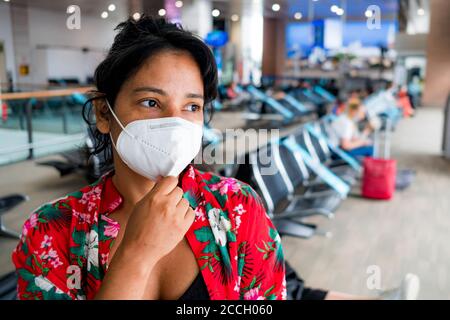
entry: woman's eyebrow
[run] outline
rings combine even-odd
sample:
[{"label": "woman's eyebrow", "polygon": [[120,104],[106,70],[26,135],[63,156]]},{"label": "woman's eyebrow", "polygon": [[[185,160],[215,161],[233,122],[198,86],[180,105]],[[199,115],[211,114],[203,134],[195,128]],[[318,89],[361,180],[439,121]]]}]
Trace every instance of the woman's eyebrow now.
[{"label": "woman's eyebrow", "polygon": [[167,93],[163,90],[158,88],[152,87],[138,87],[133,90],[134,93],[145,92],[152,92],[165,96],[167,96]]},{"label": "woman's eyebrow", "polygon": [[185,95],[187,96],[185,97],[189,98],[192,98],[204,100],[204,96],[200,94],[190,93]]},{"label": "woman's eyebrow", "polygon": [[[139,87],[134,89],[133,91],[134,93],[145,92],[153,92],[159,94],[163,96],[167,96],[168,94],[163,90],[158,88],[145,86],[146,87]],[[185,95],[188,98],[192,98],[204,100],[204,96],[201,94],[193,93],[189,93]]]}]

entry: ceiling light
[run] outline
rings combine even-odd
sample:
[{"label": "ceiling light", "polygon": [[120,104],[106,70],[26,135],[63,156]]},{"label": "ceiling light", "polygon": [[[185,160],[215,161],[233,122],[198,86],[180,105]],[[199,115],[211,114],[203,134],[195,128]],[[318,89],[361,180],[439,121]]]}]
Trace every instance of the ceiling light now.
[{"label": "ceiling light", "polygon": [[425,15],[425,10],[422,8],[418,8],[417,13],[420,17],[421,16]]},{"label": "ceiling light", "polygon": [[166,10],[165,9],[161,9],[158,11],[158,15],[161,16],[165,16],[166,14]]},{"label": "ceiling light", "polygon": [[339,9],[340,8],[336,5],[332,5],[330,8],[331,12],[337,13],[337,12]]},{"label": "ceiling light", "polygon": [[302,14],[300,12],[296,12],[294,15],[294,17],[296,20],[300,20],[302,18]]},{"label": "ceiling light", "polygon": [[365,12],[365,16],[368,18],[372,17],[373,15],[373,11],[371,10],[366,10]]},{"label": "ceiling light", "polygon": [[[72,5],[67,8],[67,13],[71,14],[75,12],[75,7]],[[9,2],[9,0],[7,1],[5,0],[5,2]]]},{"label": "ceiling light", "polygon": [[233,14],[231,17],[231,19],[233,22],[237,22],[239,20],[239,16],[237,14]]},{"label": "ceiling light", "polygon": [[220,15],[220,11],[217,9],[213,9],[211,13],[213,17],[218,17]]},{"label": "ceiling light", "polygon": [[344,14],[344,10],[341,8],[339,8],[336,12],[336,13],[338,16],[342,16]]},{"label": "ceiling light", "polygon": [[272,5],[272,10],[276,12],[278,12],[280,9],[281,8],[279,4],[277,3],[276,3]]},{"label": "ceiling light", "polygon": [[137,21],[138,20],[140,19],[141,15],[139,12],[137,12],[132,15],[133,19]]},{"label": "ceiling light", "polygon": [[101,18],[106,19],[108,16],[108,12],[104,11],[101,13]]},{"label": "ceiling light", "polygon": [[112,12],[116,10],[116,6],[114,4],[110,4],[108,7],[108,10]]},{"label": "ceiling light", "polygon": [[183,1],[176,1],[175,4],[176,7],[179,8],[183,7]]}]

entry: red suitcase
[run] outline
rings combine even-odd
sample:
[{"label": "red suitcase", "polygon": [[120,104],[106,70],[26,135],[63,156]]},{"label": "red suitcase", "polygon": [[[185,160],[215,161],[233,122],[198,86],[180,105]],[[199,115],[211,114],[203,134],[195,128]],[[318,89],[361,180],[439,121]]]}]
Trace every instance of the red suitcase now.
[{"label": "red suitcase", "polygon": [[362,195],[367,198],[374,199],[382,199],[387,200],[392,198],[395,192],[396,176],[397,167],[396,160],[390,159],[384,159],[368,157],[364,159],[363,168]]},{"label": "red suitcase", "polygon": [[375,157],[368,157],[364,159],[363,164],[362,195],[366,198],[388,200],[392,198],[395,192],[397,168],[397,160],[389,159],[390,147],[389,134],[391,129],[387,122],[387,128],[385,129],[384,150],[384,159],[378,156],[380,145],[379,147],[380,142],[378,138],[378,134],[376,135],[375,148],[375,152],[374,150]]}]

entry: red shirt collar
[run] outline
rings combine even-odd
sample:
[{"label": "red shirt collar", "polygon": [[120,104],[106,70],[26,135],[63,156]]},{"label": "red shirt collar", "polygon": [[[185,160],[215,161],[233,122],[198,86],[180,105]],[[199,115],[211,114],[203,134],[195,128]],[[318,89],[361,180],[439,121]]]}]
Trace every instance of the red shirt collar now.
[{"label": "red shirt collar", "polygon": [[114,185],[112,178],[114,174],[114,169],[106,174],[101,178],[103,181],[103,188],[101,200],[100,205],[100,213],[107,215],[117,209],[121,205],[123,201],[122,197]]},{"label": "red shirt collar", "polygon": [[[114,169],[104,175],[101,179],[102,179],[103,188],[101,200],[100,205],[100,213],[107,215],[112,212],[116,210],[122,203],[123,199],[121,195],[115,186],[112,180],[112,176],[114,175]],[[191,165],[188,165],[186,169],[181,172],[178,186],[183,188],[182,182],[185,176],[186,172],[190,169]]]}]

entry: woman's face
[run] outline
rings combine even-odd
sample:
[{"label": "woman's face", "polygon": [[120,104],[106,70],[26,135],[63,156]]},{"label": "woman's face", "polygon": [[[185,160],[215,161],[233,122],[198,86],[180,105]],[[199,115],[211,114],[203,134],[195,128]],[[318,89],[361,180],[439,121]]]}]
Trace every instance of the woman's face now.
[{"label": "woman's face", "polygon": [[[126,81],[118,94],[113,108],[115,113],[124,127],[129,123],[136,120],[160,118],[165,117],[178,117],[203,125],[203,113],[204,101],[203,82],[198,65],[189,53],[172,51],[163,51],[151,57],[144,63],[137,73]],[[122,130],[113,117],[109,117],[109,128],[115,141]]]}]

